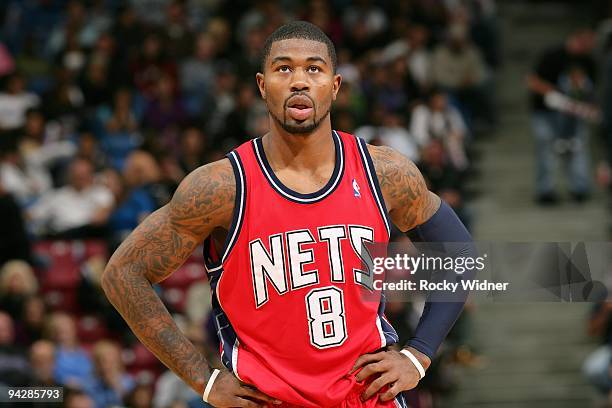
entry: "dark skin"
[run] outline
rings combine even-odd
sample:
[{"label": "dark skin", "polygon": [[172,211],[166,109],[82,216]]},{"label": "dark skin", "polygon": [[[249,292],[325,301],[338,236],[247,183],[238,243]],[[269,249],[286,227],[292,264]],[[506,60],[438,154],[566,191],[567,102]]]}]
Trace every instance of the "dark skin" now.
[{"label": "dark skin", "polygon": [[[110,259],[102,279],[102,286],[108,298],[122,315],[138,338],[165,364],[202,396],[210,373],[206,359],[179,330],[151,285],[165,279],[179,267],[205,238],[211,235],[220,243],[231,222],[235,196],[235,181],[229,160],[224,159],[198,168],[183,180],[171,202],[145,219],[120,246]],[[341,77],[335,74],[325,44],[304,39],[291,39],[273,43],[264,71],[257,75],[257,84],[270,112],[270,132],[263,137],[265,152],[277,177],[290,188],[305,193],[319,190],[331,176],[335,161],[329,110],[341,85]],[[428,190],[420,173],[412,162],[390,148],[369,146],[388,211],[393,221],[401,231],[406,231],[428,220],[441,204],[439,198]],[[364,399],[372,397],[386,384],[391,388],[378,396],[383,400],[392,400],[398,392],[416,387],[419,379],[418,371],[407,357],[395,350],[361,355],[355,363],[353,370],[362,369],[355,375],[359,381],[374,375],[378,376],[362,395]],[[209,393],[209,402],[216,407],[256,407],[279,402],[237,379],[230,371],[222,370]],[[414,349],[410,349],[426,369],[431,365],[428,357]]]}]

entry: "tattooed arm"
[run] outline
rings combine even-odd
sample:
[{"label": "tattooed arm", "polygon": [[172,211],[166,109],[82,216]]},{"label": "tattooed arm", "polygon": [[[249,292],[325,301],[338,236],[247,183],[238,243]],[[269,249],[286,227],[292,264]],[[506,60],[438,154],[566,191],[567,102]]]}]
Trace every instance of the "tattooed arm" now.
[{"label": "tattooed arm", "polygon": [[227,158],[199,168],[185,178],[169,203],[145,219],[120,246],[110,259],[102,279],[102,286],[108,298],[144,345],[149,349],[169,368],[201,395],[209,375],[208,365],[204,357],[180,331],[151,285],[168,277],[192,254],[195,249],[216,227],[227,228],[230,222],[234,205],[235,191],[235,182],[231,164]]},{"label": "tattooed arm", "polygon": [[393,149],[385,146],[374,146],[368,145],[368,149],[372,157],[387,209],[392,221],[401,231],[406,232],[430,219],[440,206],[440,198],[428,189],[420,172],[413,162]]},{"label": "tattooed arm", "polygon": [[[401,231],[408,232],[410,237],[425,242],[459,242],[459,253],[449,253],[449,255],[467,255],[474,256],[475,251],[469,234],[451,208],[436,195],[429,191],[420,172],[412,162],[391,148],[368,146],[377,175],[387,209],[393,222]],[[355,364],[354,369],[363,367],[356,376],[357,380],[362,381],[376,373],[376,377],[364,392],[363,399],[367,399],[381,391],[380,398],[384,401],[391,401],[399,392],[415,388],[421,377],[420,366],[426,371],[436,351],[463,309],[464,301],[450,302],[434,302],[428,298],[413,336],[401,352],[392,350],[361,355]],[[384,385],[388,385],[388,390],[381,392]]]},{"label": "tattooed arm", "polygon": [[[387,210],[392,221],[401,232],[406,232],[426,222],[433,216],[440,206],[441,201],[439,197],[428,189],[421,173],[413,162],[395,150],[389,147],[368,145],[368,149],[372,158]],[[431,363],[431,359],[423,353],[415,349],[410,348],[426,370]]]},{"label": "tattooed arm", "polygon": [[[204,357],[180,331],[151,285],[168,277],[190,256],[198,245],[217,228],[228,230],[232,217],[236,193],[235,180],[232,168],[227,158],[196,169],[185,178],[168,204],[145,219],[120,246],[110,259],[102,279],[102,286],[110,301],[121,314],[141,342],[199,395],[203,394],[210,376],[209,367]],[[216,377],[208,395],[208,402],[217,408],[234,407],[258,408],[264,403],[281,403],[250,385],[243,383],[228,370],[224,370]]]}]

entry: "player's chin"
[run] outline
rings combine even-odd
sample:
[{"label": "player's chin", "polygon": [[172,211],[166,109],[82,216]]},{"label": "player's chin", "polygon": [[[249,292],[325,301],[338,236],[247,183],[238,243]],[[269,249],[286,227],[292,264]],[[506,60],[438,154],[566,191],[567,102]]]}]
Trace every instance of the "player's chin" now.
[{"label": "player's chin", "polygon": [[285,122],[284,126],[285,130],[289,131],[290,133],[297,134],[305,134],[310,133],[317,128],[317,123],[312,119],[308,119],[299,121],[291,119]]}]

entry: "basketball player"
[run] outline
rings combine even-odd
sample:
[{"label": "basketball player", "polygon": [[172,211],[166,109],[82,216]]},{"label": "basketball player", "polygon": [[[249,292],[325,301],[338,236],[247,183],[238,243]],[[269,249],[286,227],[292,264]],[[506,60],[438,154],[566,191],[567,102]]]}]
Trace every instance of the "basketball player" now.
[{"label": "basketball player", "polygon": [[[170,203],[147,218],[121,245],[109,262],[103,278],[104,291],[141,341],[164,363],[214,407],[302,406],[307,407],[350,407],[407,406],[401,392],[414,388],[429,366],[431,359],[462,309],[463,303],[427,303],[414,337],[400,353],[386,347],[399,341],[396,333],[383,315],[384,303],[364,302],[360,292],[368,286],[369,271],[362,270],[361,250],[365,242],[388,242],[391,223],[421,240],[471,242],[471,238],[450,207],[428,190],[415,164],[389,148],[371,146],[349,134],[331,129],[330,109],[342,82],[336,71],[336,56],[333,44],[319,28],[307,22],[291,22],[269,36],[263,51],[261,72],[256,77],[260,93],[269,110],[270,132],[242,145],[222,159],[199,168],[185,178]],[[150,284],[162,281],[178,268],[204,240],[206,267],[213,293],[212,304],[225,369],[211,372],[205,359],[179,330]]]}]

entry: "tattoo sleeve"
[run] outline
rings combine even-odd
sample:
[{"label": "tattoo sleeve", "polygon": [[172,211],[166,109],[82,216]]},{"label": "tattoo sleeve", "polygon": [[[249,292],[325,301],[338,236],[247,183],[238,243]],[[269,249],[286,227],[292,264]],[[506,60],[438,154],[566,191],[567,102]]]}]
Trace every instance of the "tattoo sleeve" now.
[{"label": "tattoo sleeve", "polygon": [[209,375],[208,365],[204,357],[180,331],[152,287],[152,283],[160,282],[176,270],[215,227],[227,227],[233,211],[235,192],[235,180],[229,160],[225,159],[199,168],[185,178],[169,204],[152,214],[140,224],[120,246],[110,259],[102,279],[102,286],[109,300],[120,313],[138,338],[150,350],[169,368],[201,395]]},{"label": "tattoo sleeve", "polygon": [[436,211],[441,203],[438,196],[429,191],[421,173],[413,162],[393,149],[385,146],[374,146],[368,145],[368,149],[372,157],[387,209],[393,222],[401,231],[405,232],[427,221]]}]

